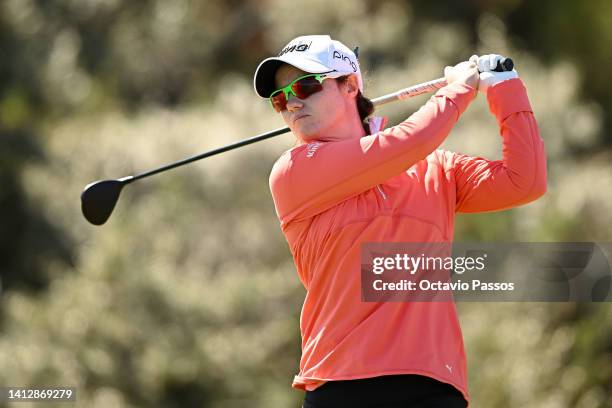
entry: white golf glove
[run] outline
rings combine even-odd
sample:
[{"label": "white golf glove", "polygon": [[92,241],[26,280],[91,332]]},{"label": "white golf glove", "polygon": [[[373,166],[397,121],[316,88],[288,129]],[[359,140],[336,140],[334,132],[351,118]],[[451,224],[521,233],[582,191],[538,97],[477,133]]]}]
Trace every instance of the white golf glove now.
[{"label": "white golf glove", "polygon": [[470,58],[470,62],[474,62],[477,66],[480,72],[480,79],[479,90],[485,94],[487,93],[488,88],[509,79],[518,78],[518,74],[516,70],[500,72],[493,71],[500,60],[504,58],[502,55],[496,54],[490,54],[477,57],[479,56],[474,55]]}]

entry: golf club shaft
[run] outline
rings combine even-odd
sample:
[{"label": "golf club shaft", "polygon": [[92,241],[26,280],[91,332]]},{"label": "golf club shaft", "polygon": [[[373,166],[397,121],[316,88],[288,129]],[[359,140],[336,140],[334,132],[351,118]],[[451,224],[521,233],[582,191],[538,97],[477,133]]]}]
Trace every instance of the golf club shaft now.
[{"label": "golf club shaft", "polygon": [[379,106],[385,104],[398,100],[403,100],[426,93],[434,92],[447,85],[445,78],[439,78],[434,80],[433,80],[402,89],[395,92],[372,99],[372,101],[375,106]]},{"label": "golf club shaft", "polygon": [[[137,180],[205,158],[269,138],[286,133],[290,131],[289,127],[284,127],[268,132],[228,145],[187,158],[140,174],[123,177],[119,181],[125,185]],[[429,81],[399,90],[395,92],[372,99],[374,106],[378,106],[399,100],[403,100],[426,93],[434,92],[447,85],[445,78],[439,78],[434,80]],[[513,70],[514,64],[511,58],[504,58],[498,62],[494,71],[500,72]]]},{"label": "golf club shaft", "polygon": [[[433,80],[416,85],[373,99],[372,101],[376,107],[377,106],[398,100],[408,99],[409,98],[426,93],[434,92],[447,85],[446,78],[439,78],[434,80]],[[508,71],[512,71],[514,67],[514,64],[511,58],[502,58],[497,64],[494,71],[499,72]]]},{"label": "golf club shaft", "polygon": [[[165,171],[211,156],[231,150],[269,138],[283,134],[290,131],[290,127],[284,127],[245,139],[241,141],[215,149],[170,164],[145,172],[135,175],[124,177],[119,180],[125,184]],[[444,78],[434,80],[415,85],[371,100],[376,107],[385,104],[398,100],[402,100],[425,93],[434,92],[447,84]]]},{"label": "golf club shaft", "polygon": [[120,179],[124,184],[128,184],[139,179],[146,177],[168,170],[211,156],[231,150],[253,143],[285,133],[291,130],[287,127],[281,128],[255,136],[243,140],[238,142],[215,149],[187,158],[177,162],[173,163],[145,172],[135,175],[125,177]]}]

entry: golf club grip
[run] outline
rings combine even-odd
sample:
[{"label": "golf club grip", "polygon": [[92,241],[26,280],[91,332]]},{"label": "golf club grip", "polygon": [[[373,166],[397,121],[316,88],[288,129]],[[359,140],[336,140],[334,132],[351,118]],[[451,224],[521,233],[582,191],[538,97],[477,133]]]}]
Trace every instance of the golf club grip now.
[{"label": "golf club grip", "polygon": [[493,71],[498,72],[512,71],[514,67],[514,64],[512,59],[508,57],[498,60],[495,70]]}]

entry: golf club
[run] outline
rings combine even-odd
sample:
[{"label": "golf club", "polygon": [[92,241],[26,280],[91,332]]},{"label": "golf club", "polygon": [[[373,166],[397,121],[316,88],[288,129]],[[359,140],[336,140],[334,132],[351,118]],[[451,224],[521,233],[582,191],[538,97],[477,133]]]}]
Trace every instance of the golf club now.
[{"label": "golf club", "polygon": [[[108,220],[117,202],[123,187],[135,181],[199,160],[276,136],[289,132],[289,127],[284,127],[215,149],[142,173],[113,180],[101,180],[90,183],[86,186],[81,194],[81,206],[82,212],[87,221],[94,225],[102,225]],[[371,99],[375,107],[395,101],[406,99],[426,93],[431,93],[447,85],[445,78],[439,78],[434,80],[422,83],[373,99]],[[513,62],[509,57],[499,61],[495,71],[511,71],[514,66]]]}]

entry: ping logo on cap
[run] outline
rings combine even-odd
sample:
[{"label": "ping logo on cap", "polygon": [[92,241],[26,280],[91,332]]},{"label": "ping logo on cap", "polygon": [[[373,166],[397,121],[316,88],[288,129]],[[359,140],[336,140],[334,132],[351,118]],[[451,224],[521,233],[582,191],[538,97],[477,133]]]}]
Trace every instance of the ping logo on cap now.
[{"label": "ping logo on cap", "polygon": [[300,42],[297,44],[290,45],[285,48],[279,53],[277,57],[280,57],[285,54],[288,53],[296,51],[301,52],[307,51],[310,47],[312,43],[312,41],[308,43],[302,43]]},{"label": "ping logo on cap", "polygon": [[357,66],[353,60],[348,57],[349,56],[343,54],[336,50],[333,53],[333,58],[335,59],[337,58],[349,63],[351,66],[353,70],[353,72],[357,72]]}]

